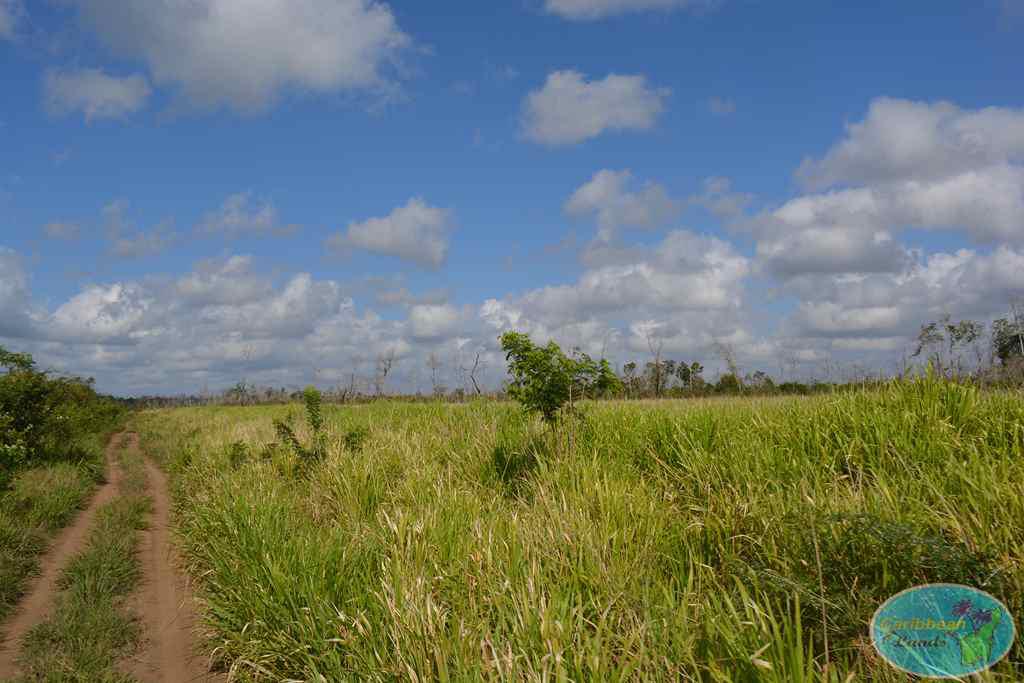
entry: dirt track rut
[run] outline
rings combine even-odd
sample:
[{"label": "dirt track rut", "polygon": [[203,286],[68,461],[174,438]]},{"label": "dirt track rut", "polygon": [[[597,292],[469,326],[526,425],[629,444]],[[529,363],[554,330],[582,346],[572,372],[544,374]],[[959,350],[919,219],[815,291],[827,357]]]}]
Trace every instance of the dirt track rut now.
[{"label": "dirt track rut", "polygon": [[[141,651],[126,666],[131,674],[143,683],[173,683],[222,681],[225,677],[209,672],[206,658],[196,652],[194,599],[183,572],[179,571],[181,564],[171,540],[170,523],[170,503],[166,475],[147,457],[146,471],[153,508],[148,527],[141,541],[140,554],[144,576],[140,592],[136,599],[137,611],[145,630]],[[128,447],[138,448],[136,436]]]},{"label": "dirt track rut", "polygon": [[99,508],[116,497],[120,478],[120,471],[113,456],[114,450],[119,447],[123,434],[110,439],[106,453],[107,480],[73,522],[58,533],[40,560],[40,574],[30,585],[12,616],[0,628],[0,681],[16,676],[19,671],[16,662],[22,639],[28,631],[47,617],[58,589],[57,584],[62,570],[70,559],[85,547],[90,529]]}]

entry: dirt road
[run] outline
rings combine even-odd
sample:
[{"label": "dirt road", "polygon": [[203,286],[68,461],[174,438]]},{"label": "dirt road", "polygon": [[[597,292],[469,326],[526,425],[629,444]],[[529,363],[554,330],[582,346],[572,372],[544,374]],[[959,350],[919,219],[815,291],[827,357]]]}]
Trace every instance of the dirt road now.
[{"label": "dirt road", "polygon": [[[173,683],[222,681],[225,677],[209,673],[206,657],[196,653],[194,598],[181,569],[181,563],[170,540],[170,503],[166,475],[147,457],[146,470],[153,511],[140,545],[140,556],[143,572],[143,581],[135,607],[145,629],[141,651],[128,662],[128,671],[142,683]],[[127,447],[138,448],[138,437],[133,434]]]},{"label": "dirt road", "polygon": [[16,661],[22,639],[29,630],[47,617],[58,589],[57,583],[62,570],[70,559],[84,549],[92,523],[99,508],[117,496],[120,472],[112,453],[118,448],[123,435],[118,435],[111,439],[106,451],[107,469],[107,480],[93,497],[86,508],[72,523],[57,534],[40,562],[40,575],[31,584],[12,616],[0,628],[2,635],[0,642],[0,681],[13,677],[18,673]]},{"label": "dirt road", "polygon": [[[138,617],[143,627],[139,650],[121,665],[121,669],[142,683],[200,683],[225,681],[225,676],[209,672],[206,657],[198,654],[194,629],[196,622],[193,597],[170,539],[170,503],[166,475],[147,457],[145,463],[148,493],[153,504],[148,526],[140,537],[139,554],[143,576],[142,585],[127,605]],[[118,496],[121,473],[114,455],[118,447],[138,451],[138,435],[124,432],[112,438],[106,452],[108,479],[73,523],[57,534],[49,549],[41,559],[41,574],[29,587],[25,596],[9,620],[0,627],[0,681],[18,675],[16,660],[23,637],[32,627],[46,619],[59,591],[58,582],[61,572],[70,559],[85,549],[89,532],[98,509]]]}]

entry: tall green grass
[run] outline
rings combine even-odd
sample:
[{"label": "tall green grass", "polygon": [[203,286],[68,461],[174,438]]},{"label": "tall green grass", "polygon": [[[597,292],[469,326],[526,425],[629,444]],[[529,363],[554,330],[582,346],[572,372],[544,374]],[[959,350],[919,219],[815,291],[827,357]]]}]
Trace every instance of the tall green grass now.
[{"label": "tall green grass", "polygon": [[[786,681],[905,680],[875,657],[865,634],[872,611],[887,597],[918,582],[947,581],[975,584],[1003,599],[1015,614],[1024,614],[1024,410],[1019,393],[981,393],[971,387],[926,379],[866,391],[802,398],[596,403],[585,406],[585,419],[555,438],[510,404],[418,405],[380,403],[356,408],[325,407],[327,456],[299,477],[287,452],[274,446],[273,420],[296,408],[210,408],[144,412],[136,421],[147,449],[162,456],[174,474],[177,521],[194,576],[200,577],[211,639],[222,662],[244,680],[633,680]],[[1024,676],[1020,645],[988,678],[1014,681]],[[342,435],[361,426],[370,432],[360,450],[347,448]]]}]

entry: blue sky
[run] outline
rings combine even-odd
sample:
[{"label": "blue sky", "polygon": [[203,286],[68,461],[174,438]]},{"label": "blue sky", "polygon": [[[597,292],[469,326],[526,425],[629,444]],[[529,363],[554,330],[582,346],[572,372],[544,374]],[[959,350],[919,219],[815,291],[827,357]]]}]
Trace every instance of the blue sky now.
[{"label": "blue sky", "polygon": [[731,347],[744,369],[807,375],[836,364],[892,370],[921,323],[945,315],[991,319],[1024,294],[1024,89],[1024,6],[1016,0],[973,2],[833,3],[742,0],[531,0],[503,3],[383,3],[364,0],[166,0],[126,5],[112,0],[0,1],[0,344],[35,353],[47,367],[96,376],[101,389],[121,393],[197,391],[247,381],[290,386],[342,382],[354,372],[368,382],[377,355],[396,354],[395,388],[427,389],[427,357],[439,358],[447,386],[464,383],[462,368],[480,353],[492,383],[503,374],[495,337],[510,327],[624,360],[645,360],[654,344],[668,355],[718,366],[716,348]]}]

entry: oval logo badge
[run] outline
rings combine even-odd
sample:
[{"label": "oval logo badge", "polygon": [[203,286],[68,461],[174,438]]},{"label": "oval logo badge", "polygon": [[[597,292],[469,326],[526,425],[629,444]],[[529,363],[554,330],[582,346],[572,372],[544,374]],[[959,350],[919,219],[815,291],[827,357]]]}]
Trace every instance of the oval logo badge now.
[{"label": "oval logo badge", "polygon": [[954,584],[929,584],[908,589],[893,596],[879,607],[871,621],[871,639],[877,651],[892,665],[908,673],[931,678],[960,678],[988,669],[1005,656],[1011,648],[1015,634],[1013,618],[1001,602],[985,592],[966,586]]}]

